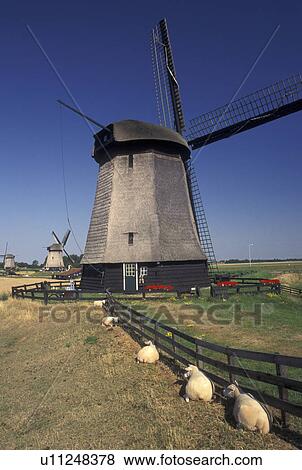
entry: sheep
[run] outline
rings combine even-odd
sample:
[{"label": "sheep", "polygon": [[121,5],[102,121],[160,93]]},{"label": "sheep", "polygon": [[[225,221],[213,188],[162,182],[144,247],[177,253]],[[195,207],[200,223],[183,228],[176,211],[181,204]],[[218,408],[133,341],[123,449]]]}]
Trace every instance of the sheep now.
[{"label": "sheep", "polygon": [[214,386],[205,374],[199,370],[197,366],[193,365],[189,365],[186,369],[186,373],[184,375],[185,379],[189,379],[186,385],[184,398],[187,403],[190,400],[202,400],[207,402],[211,401],[214,393]]},{"label": "sheep", "polygon": [[118,317],[108,316],[107,316],[102,319],[102,326],[106,327],[108,329],[112,329],[114,325],[116,325],[118,323],[119,319]]},{"label": "sheep", "polygon": [[94,302],[94,306],[97,307],[101,307],[101,308],[105,306],[105,304],[106,300],[97,300],[95,301]]},{"label": "sheep", "polygon": [[147,363],[149,364],[157,362],[159,359],[159,355],[158,351],[156,347],[152,342],[153,341],[147,341],[145,346],[144,347],[140,349],[136,356],[136,361],[139,363]]},{"label": "sheep", "polygon": [[251,431],[257,431],[261,434],[266,434],[270,432],[270,430],[272,419],[269,411],[252,396],[252,395],[240,392],[237,381],[227,386],[223,391],[224,396],[229,399],[234,398],[235,400],[233,411],[233,415],[236,421],[238,429],[243,429]]}]

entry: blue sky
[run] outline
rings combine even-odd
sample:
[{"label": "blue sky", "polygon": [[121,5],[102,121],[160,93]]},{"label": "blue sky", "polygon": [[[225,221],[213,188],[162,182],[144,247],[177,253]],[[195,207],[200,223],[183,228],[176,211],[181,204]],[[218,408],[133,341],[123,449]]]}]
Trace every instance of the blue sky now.
[{"label": "blue sky", "polygon": [[[280,29],[241,91],[241,96],[301,71],[302,50],[301,31],[302,5],[300,1],[170,1],[87,1],[17,2],[13,0],[2,5],[0,37],[1,83],[0,142],[1,174],[0,197],[0,253],[4,248],[7,239],[18,260],[44,259],[52,228],[61,236],[67,227],[64,199],[60,145],[60,113],[56,98],[71,101],[25,28],[28,23],[41,42],[83,110],[101,123],[128,118],[157,122],[151,61],[149,33],[154,24],[163,17],[167,17],[184,107],[186,120],[225,104],[233,95],[276,26],[280,23]],[[218,258],[247,257],[249,240],[254,243],[253,253],[255,257],[302,257],[301,178],[301,112],[204,148],[195,164],[209,224]],[[68,111],[63,111],[63,135],[68,200],[72,225],[80,246],[84,247],[95,191],[97,166],[90,156],[93,140],[91,132],[82,120]],[[68,251],[79,253],[78,245],[70,238]]]}]

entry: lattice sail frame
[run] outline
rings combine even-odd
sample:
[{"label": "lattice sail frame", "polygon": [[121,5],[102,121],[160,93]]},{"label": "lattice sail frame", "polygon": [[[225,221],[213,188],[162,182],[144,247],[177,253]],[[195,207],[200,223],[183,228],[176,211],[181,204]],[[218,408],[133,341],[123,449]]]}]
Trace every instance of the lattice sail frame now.
[{"label": "lattice sail frame", "polygon": [[[166,19],[162,19],[153,29],[151,35],[151,45],[152,61],[156,95],[157,107],[159,121],[162,126],[169,127],[183,135],[185,128],[185,123],[178,82],[177,83],[176,73]],[[212,274],[218,271],[217,263],[204,209],[192,160],[188,160],[185,165],[187,178],[194,216],[197,227],[199,239],[204,252],[208,260],[209,272]]]},{"label": "lattice sail frame", "polygon": [[207,257],[208,261],[209,273],[213,275],[218,272],[218,266],[208,225],[204,207],[201,196],[200,192],[197,178],[195,170],[192,159],[188,159],[185,164],[188,183],[190,192],[191,200],[193,201],[193,205],[194,215],[198,231],[199,239],[203,250]]},{"label": "lattice sail frame", "polygon": [[196,149],[222,139],[244,131],[270,121],[274,120],[302,109],[302,99],[298,99],[302,94],[302,74],[297,74],[286,79],[236,100],[228,104],[190,120],[190,124],[187,137],[192,148]]},{"label": "lattice sail frame", "polygon": [[185,124],[179,88],[176,76],[176,72],[166,19],[162,19],[152,30],[151,35],[151,45],[152,61],[154,78],[158,113],[159,121],[161,125],[172,128],[181,134],[185,127]]}]

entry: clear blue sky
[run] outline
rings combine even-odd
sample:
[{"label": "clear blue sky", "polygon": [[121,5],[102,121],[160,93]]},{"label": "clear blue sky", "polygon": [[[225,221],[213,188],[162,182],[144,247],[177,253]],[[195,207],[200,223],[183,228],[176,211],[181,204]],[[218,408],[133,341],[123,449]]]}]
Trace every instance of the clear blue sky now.
[{"label": "clear blue sky", "polygon": [[[21,260],[44,259],[53,228],[61,236],[67,227],[63,191],[60,143],[58,98],[69,101],[68,97],[26,29],[27,22],[38,37],[84,111],[104,123],[127,118],[157,122],[150,52],[149,31],[160,18],[167,16],[184,107],[186,120],[228,102],[276,26],[280,23],[280,29],[242,90],[243,95],[300,71],[302,63],[301,21],[302,5],[300,1],[177,1],[61,1],[43,2],[30,0],[23,2],[11,0],[1,6],[0,48],[1,70],[0,154],[1,158],[0,213],[0,252],[4,249],[5,241],[9,239],[10,249]],[[214,243],[218,258],[246,257],[249,240],[254,243],[254,257],[302,257],[301,179],[302,167],[301,150],[302,112],[288,117],[207,147],[199,155],[196,165],[201,190]],[[82,120],[68,111],[64,111],[64,152],[68,195],[72,225],[80,245],[84,247],[95,191],[97,166],[90,156],[93,140],[91,133]],[[70,252],[80,252],[72,238],[67,246]]]}]

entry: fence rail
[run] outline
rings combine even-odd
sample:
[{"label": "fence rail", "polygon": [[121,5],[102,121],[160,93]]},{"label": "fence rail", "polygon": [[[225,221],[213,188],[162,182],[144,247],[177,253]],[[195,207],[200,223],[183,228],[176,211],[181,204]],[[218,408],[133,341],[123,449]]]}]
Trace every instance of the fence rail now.
[{"label": "fence rail", "polygon": [[286,285],[285,284],[277,283],[276,284],[270,283],[261,282],[262,280],[258,278],[231,278],[231,282],[232,281],[236,282],[236,285],[217,285],[214,283],[211,284],[211,295],[214,297],[228,297],[229,295],[240,294],[249,294],[266,293],[270,292],[279,294],[283,293],[298,297],[302,296],[302,289],[297,288]]},{"label": "fence rail", "polygon": [[298,296],[302,296],[302,289],[297,288],[282,284],[281,285],[281,292],[283,292],[291,295]]},{"label": "fence rail", "polygon": [[[56,281],[46,281],[12,287],[12,298],[18,298],[36,300],[43,300],[46,305],[50,300],[54,301],[75,300],[79,300],[83,294],[95,293],[96,292],[88,289],[80,289],[80,280],[60,280]],[[85,301],[89,299],[89,297],[85,297]]]},{"label": "fence rail", "polygon": [[[297,394],[302,394],[302,381],[289,377],[288,367],[298,369],[302,377],[302,357],[290,356],[226,347],[191,336],[168,325],[146,316],[130,307],[123,305],[109,295],[107,306],[118,315],[122,325],[139,336],[154,341],[157,347],[181,364],[186,366],[190,363],[194,363],[200,368],[204,369],[209,378],[220,386],[225,386],[239,376],[249,380],[253,386],[241,386],[243,390],[250,393],[263,403],[281,411],[281,421],[283,426],[288,426],[287,413],[302,418],[302,396],[298,395],[299,400],[295,401],[288,398],[288,390]],[[269,365],[274,367],[274,373],[255,370],[253,366],[244,367],[239,364],[241,359]],[[276,391],[276,396],[258,388],[258,382],[271,385]],[[222,358],[216,358],[220,354]],[[220,375],[223,371],[225,376]]]}]

